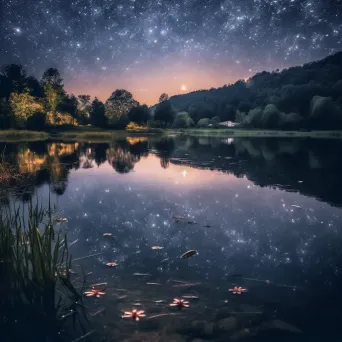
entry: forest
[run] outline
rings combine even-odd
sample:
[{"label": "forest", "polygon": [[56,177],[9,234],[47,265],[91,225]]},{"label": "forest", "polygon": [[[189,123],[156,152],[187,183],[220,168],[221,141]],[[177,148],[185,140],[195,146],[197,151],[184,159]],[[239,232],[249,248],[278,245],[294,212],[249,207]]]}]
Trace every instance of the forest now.
[{"label": "forest", "polygon": [[266,129],[342,129],[342,51],[321,60],[281,71],[277,70],[270,72],[262,72],[255,75],[246,81],[240,80],[233,84],[207,90],[202,90],[183,95],[174,96],[170,98],[171,105],[178,112],[187,112],[192,120],[201,126],[202,121],[206,126],[208,118],[219,117],[221,122],[228,121],[238,122],[241,126]]},{"label": "forest", "polygon": [[49,127],[87,125],[104,128],[121,129],[128,127],[144,127],[181,128],[195,127],[204,128],[210,127],[214,128],[219,127],[220,122],[231,121],[248,128],[291,130],[330,129],[342,129],[342,51],[321,60],[287,69],[270,72],[261,72],[246,80],[240,80],[232,84],[208,90],[202,90],[170,97],[166,93],[161,94],[158,105],[149,107],[136,101],[131,93],[124,89],[116,89],[104,103],[96,98],[92,100],[90,95],[76,95],[66,93],[62,77],[58,70],[54,68],[47,69],[39,80],[33,76],[28,76],[23,66],[15,64],[5,65],[0,69],[0,129],[17,128],[15,129],[43,130]]}]

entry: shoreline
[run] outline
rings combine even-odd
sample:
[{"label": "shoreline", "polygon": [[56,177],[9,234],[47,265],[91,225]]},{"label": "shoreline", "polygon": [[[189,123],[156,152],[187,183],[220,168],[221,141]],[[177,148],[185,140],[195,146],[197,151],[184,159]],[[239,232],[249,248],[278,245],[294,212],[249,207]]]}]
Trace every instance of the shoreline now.
[{"label": "shoreline", "polygon": [[177,135],[183,135],[203,137],[229,138],[240,137],[255,138],[259,137],[264,138],[270,137],[287,138],[317,138],[338,139],[342,139],[342,131],[289,131],[269,130],[235,129],[186,129],[182,130],[178,129],[154,129],[142,131],[132,130],[118,130],[84,129],[77,129],[73,130],[68,130],[51,132],[43,131],[11,130],[0,130],[0,142],[35,141],[53,140],[70,141],[81,141],[106,142],[114,140],[118,138],[124,138],[128,136],[155,136],[162,135],[166,136]]}]

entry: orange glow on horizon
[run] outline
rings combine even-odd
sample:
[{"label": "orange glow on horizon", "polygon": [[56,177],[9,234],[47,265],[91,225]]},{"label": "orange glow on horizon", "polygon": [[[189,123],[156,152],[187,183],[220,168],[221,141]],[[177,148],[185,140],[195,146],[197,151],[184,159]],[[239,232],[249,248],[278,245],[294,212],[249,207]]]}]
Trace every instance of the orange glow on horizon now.
[{"label": "orange glow on horizon", "polygon": [[188,65],[180,65],[176,63],[175,65],[157,66],[151,70],[147,67],[136,71],[126,71],[116,75],[90,75],[80,73],[77,78],[65,82],[65,88],[68,93],[72,93],[76,95],[87,94],[98,97],[101,101],[105,102],[113,91],[117,89],[126,89],[131,92],[136,100],[143,104],[152,105],[156,104],[161,93],[165,92],[170,96],[181,94],[203,89],[209,89],[213,87],[219,87],[234,82],[240,78],[238,72],[227,68],[223,70],[208,66],[196,65],[192,64]]}]

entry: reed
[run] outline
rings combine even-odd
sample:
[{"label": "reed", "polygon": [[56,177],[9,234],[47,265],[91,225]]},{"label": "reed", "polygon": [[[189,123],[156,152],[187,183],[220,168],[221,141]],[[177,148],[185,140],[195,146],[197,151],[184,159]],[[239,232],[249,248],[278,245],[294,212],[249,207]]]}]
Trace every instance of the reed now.
[{"label": "reed", "polygon": [[23,339],[35,341],[54,340],[58,337],[69,334],[64,327],[65,319],[72,316],[76,324],[75,316],[80,314],[85,317],[81,300],[81,293],[77,291],[72,282],[70,269],[72,260],[68,249],[67,238],[54,231],[52,218],[51,209],[44,209],[41,205],[29,203],[27,211],[20,207],[16,208],[9,205],[0,209],[0,272],[1,276],[0,287],[0,306],[6,321],[0,323],[4,325],[5,336],[12,336],[7,340],[12,341]]}]

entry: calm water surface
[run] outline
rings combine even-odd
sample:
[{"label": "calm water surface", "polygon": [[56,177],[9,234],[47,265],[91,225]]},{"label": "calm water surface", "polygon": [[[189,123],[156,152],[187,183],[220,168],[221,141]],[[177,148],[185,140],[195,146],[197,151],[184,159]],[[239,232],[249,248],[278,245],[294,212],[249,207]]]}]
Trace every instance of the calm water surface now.
[{"label": "calm water surface", "polygon": [[[74,262],[75,282],[84,267],[87,284],[108,282],[106,293],[101,299],[84,298],[95,332],[89,339],[95,341],[190,341],[194,342],[207,341],[340,341],[342,318],[341,274],[342,256],[342,140],[282,139],[218,139],[183,137],[163,138],[130,137],[113,143],[0,143],[0,150],[5,149],[6,158],[18,169],[31,175],[26,183],[13,183],[11,189],[3,190],[2,201],[27,202],[31,197],[47,203],[49,196],[59,216],[68,218],[68,222],[56,225],[58,230],[67,233],[74,259],[96,254]],[[120,318],[122,311],[130,311],[134,307],[145,310],[146,317],[137,322]],[[168,306],[173,299],[195,295],[187,309],[178,310]],[[227,290],[235,286],[246,288],[248,292],[236,296]],[[198,250],[198,255],[185,260],[178,258],[190,249]],[[107,262],[118,262],[118,267],[106,267]],[[153,251],[152,246],[164,247]],[[178,222],[173,217],[185,218]],[[169,315],[149,318],[164,313]]]}]

